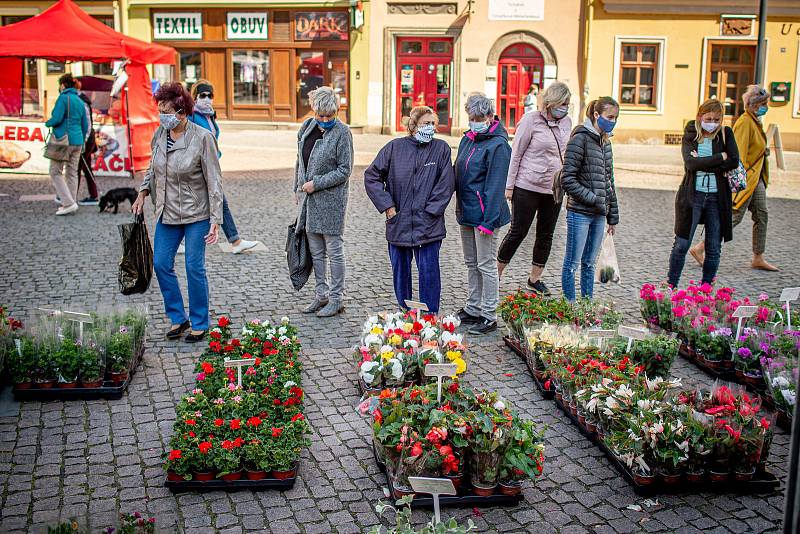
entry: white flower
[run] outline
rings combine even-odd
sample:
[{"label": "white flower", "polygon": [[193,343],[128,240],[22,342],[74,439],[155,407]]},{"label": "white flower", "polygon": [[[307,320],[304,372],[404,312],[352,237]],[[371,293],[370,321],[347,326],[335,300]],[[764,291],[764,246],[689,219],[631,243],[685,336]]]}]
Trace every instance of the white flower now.
[{"label": "white flower", "polygon": [[375,334],[370,334],[364,337],[364,345],[369,346],[375,345],[379,345],[383,344],[383,337],[379,335]]},{"label": "white flower", "polygon": [[494,409],[498,411],[501,411],[505,410],[506,406],[502,400],[497,400],[493,405]]},{"label": "white flower", "polygon": [[404,346],[408,348],[408,347],[412,348],[416,348],[419,346],[419,342],[417,340],[413,339],[409,339],[404,342]]},{"label": "white flower", "polygon": [[286,325],[288,325],[290,321],[288,317],[287,316],[283,316],[282,318],[281,316],[281,324]]},{"label": "white flower", "polygon": [[403,370],[401,362],[397,359],[393,358],[387,362],[387,366],[389,367],[391,376],[396,380],[399,380],[403,375]]},{"label": "white flower", "polygon": [[796,394],[793,390],[787,389],[783,389],[785,390],[781,390],[781,393],[784,398],[789,406],[794,406],[796,402]]},{"label": "white flower", "polygon": [[783,376],[778,376],[774,378],[773,379],[772,383],[773,387],[775,387],[783,389],[783,388],[787,388],[791,385],[790,384],[787,378]]},{"label": "white flower", "polygon": [[379,371],[380,363],[375,361],[368,361],[362,363],[360,369],[360,375],[364,382],[368,384],[372,384],[376,377]]},{"label": "white flower", "polygon": [[284,385],[284,388],[290,388],[297,385],[295,382],[291,381],[287,381]]},{"label": "white flower", "polygon": [[278,334],[282,336],[283,336],[287,333],[287,329],[285,326],[281,326],[278,330]]},{"label": "white flower", "polygon": [[424,341],[428,341],[435,338],[437,335],[437,331],[436,329],[429,326],[430,327],[425,327],[421,332],[421,336]]}]

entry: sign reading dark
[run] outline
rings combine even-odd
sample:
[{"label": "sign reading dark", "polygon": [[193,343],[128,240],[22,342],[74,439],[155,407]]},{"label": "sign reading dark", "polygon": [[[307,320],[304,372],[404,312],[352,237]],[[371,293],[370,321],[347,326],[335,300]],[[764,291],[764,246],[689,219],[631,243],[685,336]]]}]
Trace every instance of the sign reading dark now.
[{"label": "sign reading dark", "polygon": [[349,14],[346,12],[299,12],[295,14],[295,40],[315,41],[320,40],[347,41],[349,29]]}]

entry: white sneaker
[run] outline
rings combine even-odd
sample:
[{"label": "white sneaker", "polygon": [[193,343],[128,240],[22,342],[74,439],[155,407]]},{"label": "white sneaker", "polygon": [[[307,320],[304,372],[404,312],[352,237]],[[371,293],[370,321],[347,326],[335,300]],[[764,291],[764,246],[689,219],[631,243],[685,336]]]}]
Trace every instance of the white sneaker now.
[{"label": "white sneaker", "polygon": [[242,239],[239,244],[232,248],[232,254],[240,254],[248,250],[253,248],[258,245],[258,241],[250,241]]},{"label": "white sneaker", "polygon": [[183,243],[181,243],[178,248],[177,253],[178,254],[185,254],[185,247]]},{"label": "white sneaker", "polygon": [[77,203],[73,203],[71,206],[59,208],[56,212],[56,215],[59,216],[67,215],[75,212],[78,211],[79,207]]}]

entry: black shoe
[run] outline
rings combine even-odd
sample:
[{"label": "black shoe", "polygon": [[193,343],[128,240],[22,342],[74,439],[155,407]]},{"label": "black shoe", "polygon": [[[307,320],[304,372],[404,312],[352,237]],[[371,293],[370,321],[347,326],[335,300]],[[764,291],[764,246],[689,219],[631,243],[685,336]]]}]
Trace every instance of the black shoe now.
[{"label": "black shoe", "polygon": [[493,332],[497,330],[497,322],[492,320],[481,318],[480,322],[471,327],[468,331],[469,334],[476,335],[482,335],[487,334]]},{"label": "black shoe", "polygon": [[535,282],[531,282],[528,278],[527,284],[527,288],[543,296],[551,296],[551,292],[547,286],[540,280]]},{"label": "black shoe", "polygon": [[83,206],[94,205],[98,205],[100,201],[96,198],[91,197],[87,197],[77,202],[79,205]]},{"label": "black shoe", "polygon": [[198,334],[195,334],[191,333],[186,336],[185,341],[185,342],[190,343],[196,343],[203,340],[206,336],[208,332],[209,331],[205,330]]},{"label": "black shoe", "polygon": [[182,325],[175,326],[166,333],[166,338],[172,340],[180,338],[185,331],[189,329],[191,325],[188,320],[181,324]]},{"label": "black shoe", "polygon": [[463,308],[458,311],[457,316],[461,324],[466,325],[472,325],[476,324],[481,321],[481,317],[472,315],[466,312]]}]

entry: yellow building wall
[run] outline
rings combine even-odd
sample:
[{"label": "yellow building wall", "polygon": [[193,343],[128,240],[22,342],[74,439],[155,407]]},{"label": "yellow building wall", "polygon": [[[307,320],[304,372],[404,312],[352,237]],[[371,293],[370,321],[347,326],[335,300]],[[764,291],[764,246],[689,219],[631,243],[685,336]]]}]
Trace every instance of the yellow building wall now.
[{"label": "yellow building wall", "polygon": [[[704,95],[704,52],[708,39],[721,40],[719,16],[691,17],[669,20],[666,15],[650,16],[610,16],[597,7],[591,25],[590,51],[587,78],[589,98],[610,95],[618,99],[620,94],[613,94],[613,79],[619,64],[615,62],[616,37],[664,38],[666,46],[662,49],[664,78],[658,88],[663,92],[663,107],[656,112],[636,112],[622,108],[615,136],[618,141],[663,142],[665,133],[681,133],[685,121],[693,119]],[[772,81],[792,81],[791,101],[787,103],[770,103],[770,109],[764,121],[765,125],[778,124],[786,150],[800,150],[800,116],[795,111],[798,105],[797,88],[800,20],[776,19],[770,18],[766,29],[767,45],[765,85],[768,90]],[[758,26],[755,22],[753,36],[739,39],[756,41]],[[789,25],[793,25],[788,35],[782,35]],[[689,65],[681,69],[675,65]]]}]

